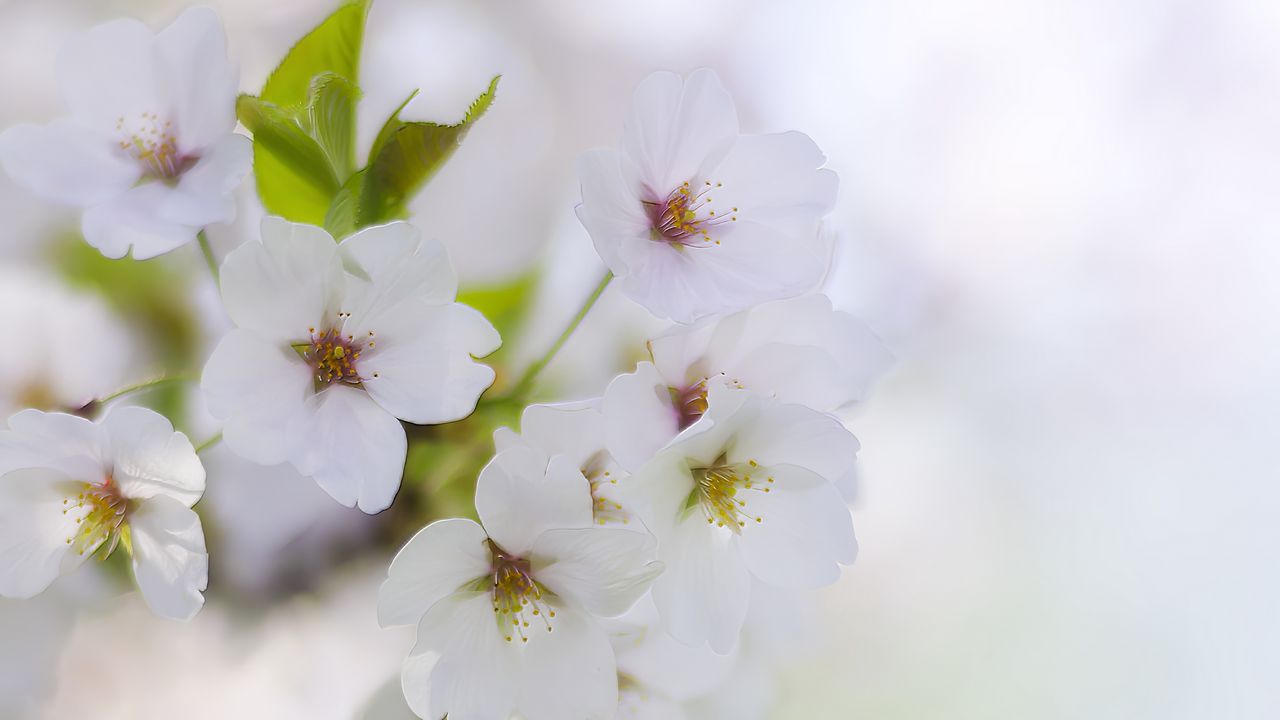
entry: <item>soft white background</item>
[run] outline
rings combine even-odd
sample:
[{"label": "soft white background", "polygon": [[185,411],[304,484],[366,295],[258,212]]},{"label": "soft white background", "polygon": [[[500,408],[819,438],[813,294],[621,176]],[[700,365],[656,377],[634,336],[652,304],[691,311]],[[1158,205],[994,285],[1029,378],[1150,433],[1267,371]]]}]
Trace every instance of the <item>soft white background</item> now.
[{"label": "soft white background", "polygon": [[[1280,228],[1280,4],[1258,0],[832,0],[828,2],[572,0],[378,0],[372,13],[365,64],[364,136],[414,87],[424,88],[409,116],[453,121],[494,71],[505,73],[498,103],[416,205],[418,223],[450,245],[464,278],[495,279],[545,261],[555,279],[542,312],[549,333],[596,278],[596,259],[573,215],[573,157],[588,147],[614,142],[632,86],[651,69],[716,68],[737,98],[747,131],[804,130],[815,138],[843,179],[837,223],[846,241],[829,288],[837,304],[865,315],[902,359],[851,423],[863,442],[863,484],[855,512],[863,554],[839,585],[823,594],[817,649],[784,675],[779,719],[1268,719],[1280,713],[1280,581],[1277,577],[1280,501]],[[376,629],[371,601],[382,557],[333,581],[333,591],[269,610],[251,632],[214,604],[188,627],[157,622],[126,601],[74,626],[52,607],[0,605],[0,626],[11,649],[22,636],[71,632],[50,711],[54,717],[347,717],[394,672],[408,638]],[[0,0],[0,123],[43,121],[58,110],[53,59],[66,34],[120,14],[165,24],[182,3],[115,0]],[[248,91],[255,91],[289,43],[332,8],[332,2],[229,0],[218,2]],[[555,367],[566,377],[578,366],[582,393],[597,392],[618,361],[615,340],[654,326],[613,296]],[[0,251],[8,262],[35,257],[45,232],[69,220],[0,177]],[[34,651],[4,655],[4,679],[38,664]],[[7,338],[2,352],[21,352],[21,338]]]}]

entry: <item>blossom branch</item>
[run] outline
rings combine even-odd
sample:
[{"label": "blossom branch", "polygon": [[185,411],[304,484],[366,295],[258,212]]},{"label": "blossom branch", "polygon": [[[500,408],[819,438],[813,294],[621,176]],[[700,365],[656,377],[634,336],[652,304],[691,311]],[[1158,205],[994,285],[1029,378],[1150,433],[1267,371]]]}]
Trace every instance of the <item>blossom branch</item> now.
[{"label": "blossom branch", "polygon": [[90,405],[101,405],[126,395],[141,391],[148,390],[172,383],[185,382],[192,382],[198,380],[198,376],[191,374],[179,374],[177,375],[162,376],[126,386],[90,403]]},{"label": "blossom branch", "polygon": [[219,273],[219,268],[214,255],[210,242],[204,229],[202,229],[197,233],[198,240],[203,256],[215,283],[220,282]]},{"label": "blossom branch", "polygon": [[610,283],[615,275],[610,271],[606,271],[593,291],[567,326],[548,350],[528,367],[509,395],[509,397],[522,400],[528,396],[538,376],[558,353],[588,314]]}]

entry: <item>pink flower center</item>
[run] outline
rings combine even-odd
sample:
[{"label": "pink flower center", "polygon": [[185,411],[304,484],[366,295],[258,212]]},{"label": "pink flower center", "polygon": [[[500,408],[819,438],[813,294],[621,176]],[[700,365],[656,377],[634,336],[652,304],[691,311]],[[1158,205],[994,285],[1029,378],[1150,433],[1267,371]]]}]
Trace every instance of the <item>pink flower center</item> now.
[{"label": "pink flower center", "polygon": [[305,361],[313,368],[315,381],[320,386],[342,383],[350,385],[359,385],[362,381],[358,366],[359,360],[366,347],[371,348],[375,346],[372,331],[367,338],[358,339],[351,335],[342,335],[341,331],[335,328],[327,328],[317,333],[315,328],[309,328],[311,341],[296,346]]},{"label": "pink flower center", "polygon": [[554,629],[550,621],[556,617],[556,613],[547,602],[545,589],[533,578],[529,561],[509,554],[491,540],[487,540],[492,559],[491,569],[493,610],[506,641],[513,642],[518,637],[523,644],[530,640],[527,632],[531,627],[530,617],[541,623],[549,633]]},{"label": "pink flower center", "polygon": [[684,388],[668,388],[677,418],[678,429],[682,431],[696,422],[707,411],[708,405],[707,396],[708,392],[707,383],[705,379]]},{"label": "pink flower center", "polygon": [[713,204],[712,191],[722,188],[722,184],[707,180],[697,187],[687,181],[673,191],[664,199],[644,202],[651,224],[651,236],[653,240],[688,247],[706,247],[722,244],[715,229],[724,224],[737,221],[737,207],[733,207],[727,212],[717,212]]},{"label": "pink flower center", "polygon": [[117,145],[143,166],[144,176],[155,179],[170,180],[176,178],[196,163],[197,157],[184,155],[180,152],[172,127],[172,121],[166,120],[162,121],[156,113],[142,113],[135,119],[127,119],[123,116],[118,119],[116,129],[121,138]]},{"label": "pink flower center", "polygon": [[89,554],[104,544],[108,547],[102,557],[110,556],[127,532],[127,518],[131,507],[127,498],[122,494],[118,486],[109,475],[101,484],[84,484],[83,491],[74,497],[63,499],[63,514],[85,511],[76,520],[77,528],[74,534],[65,541],[81,555]]}]

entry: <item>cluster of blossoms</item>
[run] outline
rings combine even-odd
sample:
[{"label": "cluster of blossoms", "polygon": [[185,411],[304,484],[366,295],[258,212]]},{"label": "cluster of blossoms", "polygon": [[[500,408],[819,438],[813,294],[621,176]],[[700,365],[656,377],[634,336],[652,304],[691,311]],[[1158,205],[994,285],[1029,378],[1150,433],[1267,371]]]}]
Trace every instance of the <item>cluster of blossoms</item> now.
[{"label": "cluster of blossoms", "polygon": [[[733,101],[711,70],[687,77],[657,72],[639,85],[619,149],[594,150],[582,157],[580,219],[625,295],[675,325],[648,342],[650,359],[612,380],[596,399],[525,407],[519,430],[497,429],[494,455],[475,481],[478,522],[445,518],[424,527],[395,556],[378,600],[383,625],[417,625],[417,643],[403,667],[404,694],[413,712],[428,719],[539,720],[682,717],[681,704],[722,684],[743,655],[744,628],[762,587],[808,590],[832,583],[857,554],[850,511],[858,443],[835,414],[860,400],[889,359],[870,329],[817,293],[831,258],[820,224],[835,202],[837,182],[816,145],[804,134],[741,135]],[[264,466],[287,463],[344,505],[375,514],[393,505],[404,472],[408,442],[404,424],[442,424],[469,417],[496,375],[477,360],[499,348],[499,333],[478,311],[457,302],[458,282],[442,244],[401,221],[365,226],[340,240],[321,227],[270,217],[220,264],[221,299],[234,328],[221,339],[202,370],[201,393],[231,452]],[[216,16],[197,8],[155,36],[137,22],[119,20],[90,31],[70,45],[62,61],[71,117],[43,127],[19,126],[0,134],[0,162],[17,181],[45,197],[84,207],[83,235],[106,256],[146,258],[181,247],[233,213],[230,193],[248,170],[250,141],[233,133],[236,78]],[[164,417],[142,407],[113,406],[96,422],[69,413],[18,412],[0,435],[0,596],[30,598],[87,557],[125,547],[144,599],[162,617],[189,618],[202,606],[208,562],[200,519],[191,508],[202,496],[206,476],[195,449]]]}]

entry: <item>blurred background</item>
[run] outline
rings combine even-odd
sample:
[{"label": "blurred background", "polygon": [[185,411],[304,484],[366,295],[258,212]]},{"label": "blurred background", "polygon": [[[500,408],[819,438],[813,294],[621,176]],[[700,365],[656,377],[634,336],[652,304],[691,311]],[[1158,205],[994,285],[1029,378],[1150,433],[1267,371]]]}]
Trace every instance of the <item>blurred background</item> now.
[{"label": "blurred background", "polygon": [[[1270,718],[1280,716],[1280,575],[1280,471],[1280,220],[1280,4],[1248,0],[930,0],[868,1],[376,0],[368,22],[360,115],[366,148],[381,121],[413,88],[423,88],[405,117],[454,122],[495,72],[504,74],[497,103],[413,206],[415,223],[447,244],[466,286],[481,291],[544,272],[529,294],[531,324],[502,351],[511,368],[539,352],[597,280],[600,264],[574,214],[577,154],[616,141],[633,86],[651,70],[715,67],[737,99],[744,132],[806,131],[822,146],[843,184],[832,226],[842,238],[828,290],[839,306],[864,316],[901,360],[849,422],[864,444],[856,514],[862,556],[811,610],[765,613],[763,628],[803,628],[804,644],[787,662],[750,675],[730,696],[776,720]],[[250,466],[220,449],[210,454],[205,514],[213,562],[208,607],[189,625],[159,621],[105,569],[66,578],[32,602],[0,601],[0,718],[399,718],[397,669],[413,638],[376,627],[375,590],[393,550],[431,513],[466,512],[465,502],[427,481],[402,511],[374,518],[335,505],[312,483],[285,470]],[[0,292],[8,336],[0,351],[0,411],[102,393],[160,369],[199,365],[227,324],[195,246],[149,263],[108,263],[76,239],[77,215],[39,201],[0,175]],[[160,28],[186,5],[166,0],[0,0],[0,125],[45,121],[61,113],[53,59],[68,34],[125,14]],[[661,325],[611,291],[551,368],[559,398],[592,396],[643,352],[643,338]],[[246,91],[255,92],[290,45],[337,5],[327,0],[217,0]],[[247,182],[236,225],[210,230],[220,253],[255,233],[261,211]],[[172,392],[163,403],[196,440],[217,431],[192,393]],[[23,348],[59,346],[78,359],[56,375]]]}]

